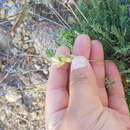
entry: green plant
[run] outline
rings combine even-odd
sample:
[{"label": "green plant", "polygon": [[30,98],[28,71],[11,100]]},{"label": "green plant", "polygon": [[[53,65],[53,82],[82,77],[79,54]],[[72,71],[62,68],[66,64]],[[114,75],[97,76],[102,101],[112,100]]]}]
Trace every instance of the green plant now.
[{"label": "green plant", "polygon": [[75,7],[79,8],[74,11],[79,20],[78,23],[75,19],[75,22],[71,27],[67,29],[63,28],[60,30],[58,34],[59,40],[57,43],[59,45],[65,45],[69,47],[70,48],[72,48],[74,41],[75,38],[80,34],[88,34],[91,38],[100,40],[103,43],[105,51],[105,57],[106,59],[110,59],[116,61],[116,64],[117,62],[120,69],[121,70],[127,70],[129,65],[130,57],[130,11],[129,0],[101,0],[88,0],[84,3],[80,1]]},{"label": "green plant", "polygon": [[[73,3],[75,6],[75,10],[73,10],[72,14],[74,14],[75,22],[68,28],[63,28],[59,31],[58,35],[59,41],[57,41],[58,46],[59,45],[65,45],[71,48],[73,47],[74,39],[80,34],[88,34],[92,39],[96,39],[101,41],[103,44],[105,52],[105,59],[108,60],[112,60],[116,62],[119,68],[120,72],[122,72],[125,76],[129,78],[129,73],[130,59],[130,0],[83,0],[85,1],[80,1],[76,4],[77,3]],[[126,90],[127,100],[130,105],[130,90],[128,87]],[[71,6],[69,2],[67,7]]]},{"label": "green plant", "polygon": [[51,57],[55,55],[55,51],[52,49],[47,49],[46,48],[45,53],[48,57]]},{"label": "green plant", "polygon": [[130,89],[126,88],[126,98],[128,105],[130,111]]},{"label": "green plant", "polygon": [[59,40],[57,43],[59,45],[65,45],[71,48],[77,35],[82,34],[88,34],[91,38],[100,40],[103,44],[105,49],[106,59],[116,60],[116,61],[121,69],[127,69],[129,64],[130,56],[129,58],[130,52],[130,26],[129,1],[127,0],[127,1],[123,3],[118,0],[87,0],[85,3],[81,2],[77,3],[77,7],[79,8],[74,11],[76,15],[80,21],[75,21],[75,23],[68,29],[64,29],[66,28],[61,29],[58,34]]}]

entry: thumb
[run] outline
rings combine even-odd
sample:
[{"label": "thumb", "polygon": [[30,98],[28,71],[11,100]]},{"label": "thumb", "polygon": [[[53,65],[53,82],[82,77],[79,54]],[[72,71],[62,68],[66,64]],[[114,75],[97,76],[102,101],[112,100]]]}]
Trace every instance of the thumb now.
[{"label": "thumb", "polygon": [[96,108],[98,107],[102,109],[102,105],[98,94],[98,86],[97,88],[96,78],[94,74],[93,70],[89,62],[85,57],[81,56],[78,56],[73,59],[71,67],[70,82],[69,94],[70,96],[69,104],[68,108],[69,107],[76,111],[76,112],[80,112],[79,108],[80,109],[82,109],[81,111],[83,112],[84,110],[89,112],[94,109],[98,109]]}]

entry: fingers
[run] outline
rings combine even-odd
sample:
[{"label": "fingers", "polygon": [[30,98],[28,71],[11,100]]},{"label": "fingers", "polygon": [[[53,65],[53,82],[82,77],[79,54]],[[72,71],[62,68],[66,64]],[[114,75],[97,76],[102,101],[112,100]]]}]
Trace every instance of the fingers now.
[{"label": "fingers", "polygon": [[70,88],[69,90],[70,94],[69,104],[68,108],[72,108],[72,110],[78,112],[76,113],[80,113],[82,116],[82,112],[83,114],[87,109],[87,112],[89,112],[93,109],[95,108],[98,109],[100,107],[102,110],[102,105],[99,98],[98,93],[97,85],[96,83],[96,79],[93,71],[91,66],[89,62],[85,57],[79,56],[73,59],[71,67],[70,82]]},{"label": "fingers", "polygon": [[110,81],[114,81],[114,82],[111,88],[108,88],[108,94],[109,102],[108,100],[109,107],[110,107],[124,114],[128,114],[129,113],[128,111],[128,107],[125,100],[125,95],[121,79],[119,72],[115,64],[111,62],[106,62],[106,73],[109,78]]},{"label": "fingers", "polygon": [[77,56],[83,56],[87,58],[88,59],[89,59],[91,46],[91,38],[90,40],[89,36],[83,34],[81,35],[80,35],[76,38],[73,49],[73,54]]},{"label": "fingers", "polygon": [[[73,55],[80,56],[84,56],[85,58],[82,57],[81,60],[79,58],[79,63],[81,66],[85,62],[86,63],[86,67],[73,71],[71,71],[70,82],[70,100],[69,104],[73,106],[74,110],[75,109],[79,109],[79,105],[83,110],[83,108],[86,109],[87,104],[92,105],[90,104],[96,103],[100,106],[101,105],[97,93],[98,90],[97,90],[95,78],[93,71],[90,65],[88,60],[90,56],[91,46],[91,38],[90,40],[89,36],[82,34],[83,35],[79,35],[75,41],[75,43],[73,49]],[[78,62],[75,62],[78,60],[73,60],[72,65],[73,67],[73,64],[78,65]],[[88,108],[91,109],[91,107]],[[83,63],[82,60],[84,61]],[[80,110],[76,110],[78,111]]]},{"label": "fingers", "polygon": [[97,82],[99,88],[99,92],[100,98],[103,104],[103,105],[107,106],[108,104],[108,99],[106,90],[104,80],[105,82],[105,74],[104,59],[104,54],[102,45],[99,41],[95,40],[92,40],[91,55],[90,60],[92,60],[91,64],[96,76]]},{"label": "fingers", "polygon": [[[69,64],[66,63],[65,65],[60,68],[55,68],[53,65],[51,69],[49,78],[48,83],[46,97],[46,120],[52,113],[62,110],[67,107],[68,103],[68,97],[67,86],[68,80],[69,68]],[[61,55],[60,54],[64,55],[68,55],[70,53],[68,48],[63,46],[61,47],[57,50],[57,55]]]}]

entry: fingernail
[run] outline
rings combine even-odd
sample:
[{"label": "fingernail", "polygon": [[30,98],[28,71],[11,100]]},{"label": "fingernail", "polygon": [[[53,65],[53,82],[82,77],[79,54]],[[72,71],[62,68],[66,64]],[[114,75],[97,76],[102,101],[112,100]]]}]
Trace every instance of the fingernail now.
[{"label": "fingernail", "polygon": [[86,67],[87,65],[87,61],[85,57],[81,56],[79,56],[75,57],[72,61],[71,70],[73,70]]}]

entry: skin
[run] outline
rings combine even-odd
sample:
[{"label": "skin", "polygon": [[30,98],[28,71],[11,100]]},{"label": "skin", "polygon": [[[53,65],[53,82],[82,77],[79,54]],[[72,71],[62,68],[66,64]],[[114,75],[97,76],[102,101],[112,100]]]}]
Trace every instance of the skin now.
[{"label": "skin", "polygon": [[[52,66],[50,70],[50,74],[48,82],[46,97],[46,128],[49,130],[130,130],[130,118],[127,104],[126,104],[124,91],[120,75],[118,70],[115,64],[111,61],[104,62],[104,53],[102,45],[99,41],[90,39],[89,36],[81,34],[83,35],[78,36],[75,41],[74,46],[72,52],[77,57],[73,59],[71,64],[67,63],[63,66],[59,68]],[[69,55],[70,51],[67,47],[63,46],[57,50],[57,55]],[[104,83],[105,75],[107,75],[110,81],[115,81],[111,88],[106,89]],[[101,62],[91,62],[88,60],[96,60]]]}]

